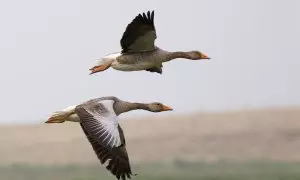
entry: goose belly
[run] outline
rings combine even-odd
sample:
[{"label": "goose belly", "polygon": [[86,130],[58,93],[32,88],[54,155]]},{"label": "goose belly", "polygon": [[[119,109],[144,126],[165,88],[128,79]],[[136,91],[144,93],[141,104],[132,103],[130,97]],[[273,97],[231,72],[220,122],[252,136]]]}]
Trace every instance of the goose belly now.
[{"label": "goose belly", "polygon": [[117,61],[116,61],[110,66],[113,68],[117,70],[124,71],[138,71],[148,69],[154,67],[152,66],[156,66],[152,63],[146,62],[142,62],[131,64],[124,64],[120,63]]}]

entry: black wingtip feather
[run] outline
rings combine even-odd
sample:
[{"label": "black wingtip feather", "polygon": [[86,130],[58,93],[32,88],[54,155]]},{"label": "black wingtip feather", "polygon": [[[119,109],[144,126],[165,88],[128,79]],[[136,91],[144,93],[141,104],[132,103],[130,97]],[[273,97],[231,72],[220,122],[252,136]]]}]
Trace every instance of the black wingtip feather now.
[{"label": "black wingtip feather", "polygon": [[154,11],[152,11],[151,16],[151,21],[154,22]]},{"label": "black wingtip feather", "polygon": [[148,23],[152,25],[154,25],[154,10],[150,11],[149,9],[149,11],[141,13],[139,13],[137,17],[135,19],[138,17],[138,19],[139,19],[143,22]]},{"label": "black wingtip feather", "polygon": [[149,10],[147,13],[148,20],[149,19],[151,22],[151,14]]}]

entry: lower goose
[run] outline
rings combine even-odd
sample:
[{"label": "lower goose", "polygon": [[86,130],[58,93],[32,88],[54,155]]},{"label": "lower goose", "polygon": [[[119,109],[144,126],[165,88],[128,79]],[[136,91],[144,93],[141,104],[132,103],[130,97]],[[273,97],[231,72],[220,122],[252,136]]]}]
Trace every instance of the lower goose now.
[{"label": "lower goose", "polygon": [[102,164],[108,161],[106,168],[108,170],[118,179],[124,180],[131,177],[133,175],[131,169],[129,159],[126,148],[125,138],[122,129],[118,123],[118,118],[117,116],[128,111],[140,109],[155,112],[169,111],[173,109],[169,107],[157,102],[145,104],[143,103],[135,103],[124,101],[112,96],[103,97],[90,100],[75,106],[71,106],[61,111],[55,112],[45,123],[62,123],[66,121],[79,122],[82,129],[101,163]]}]

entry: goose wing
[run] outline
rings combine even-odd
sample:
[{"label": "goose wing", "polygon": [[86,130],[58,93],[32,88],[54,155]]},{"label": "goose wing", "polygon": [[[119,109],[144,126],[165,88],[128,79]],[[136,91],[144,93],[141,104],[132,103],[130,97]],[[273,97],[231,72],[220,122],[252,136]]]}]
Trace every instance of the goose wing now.
[{"label": "goose wing", "polygon": [[120,42],[121,44],[122,49],[122,53],[133,52],[147,51],[151,51],[155,49],[155,45],[154,42],[157,37],[155,28],[154,23],[154,11],[150,12],[149,10],[146,15],[146,13],[140,14],[138,14],[126,28],[125,32],[124,32]]},{"label": "goose wing", "polygon": [[75,110],[80,119],[80,124],[84,133],[92,146],[93,149],[101,163],[102,164],[108,161],[106,168],[108,170],[119,179],[125,180],[127,176],[129,179],[132,174],[129,160],[127,152],[125,142],[125,138],[122,129],[119,125],[117,121],[117,116],[113,110],[113,103],[114,101],[104,104],[103,101],[95,99],[97,100],[92,100],[77,106]]}]

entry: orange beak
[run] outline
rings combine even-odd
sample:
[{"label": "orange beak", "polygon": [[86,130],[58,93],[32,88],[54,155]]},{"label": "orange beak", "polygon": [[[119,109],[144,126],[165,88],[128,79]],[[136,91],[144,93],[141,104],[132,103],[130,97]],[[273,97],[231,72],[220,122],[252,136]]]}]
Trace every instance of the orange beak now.
[{"label": "orange beak", "polygon": [[162,110],[165,111],[172,111],[173,109],[167,106],[163,105],[163,106]]},{"label": "orange beak", "polygon": [[211,58],[206,55],[202,53],[200,55],[200,59],[209,59]]}]

